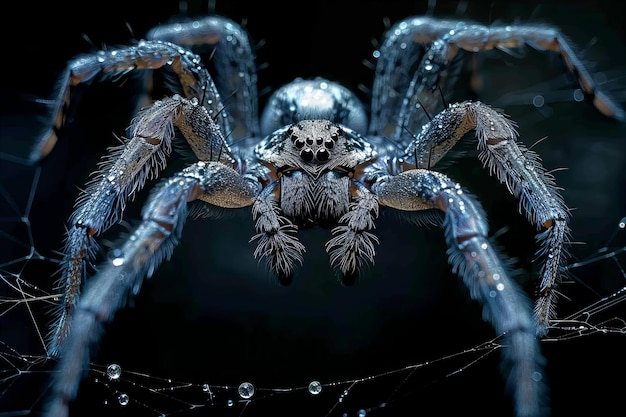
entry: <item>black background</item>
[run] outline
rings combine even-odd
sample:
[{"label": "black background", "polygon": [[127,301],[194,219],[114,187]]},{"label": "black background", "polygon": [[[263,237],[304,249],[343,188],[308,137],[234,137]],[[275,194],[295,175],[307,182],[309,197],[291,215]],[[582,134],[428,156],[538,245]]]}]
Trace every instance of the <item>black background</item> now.
[{"label": "black background", "polygon": [[[288,289],[277,286],[253,258],[253,222],[243,214],[228,220],[189,222],[172,261],[163,265],[128,309],[118,312],[92,362],[102,366],[114,361],[131,370],[174,381],[235,386],[246,379],[259,387],[300,387],[317,378],[324,383],[356,379],[448,356],[490,339],[494,335],[449,269],[441,230],[409,227],[392,216],[382,216],[376,228],[381,241],[374,268],[352,288],[340,287],[329,267],[323,244],[329,237],[326,231],[309,231],[300,237],[307,246],[305,263]],[[486,61],[484,101],[503,107],[520,125],[521,138],[529,145],[547,135],[536,148],[548,168],[568,167],[555,175],[568,205],[573,208],[573,239],[585,243],[572,248],[573,257],[582,260],[604,245],[626,213],[625,126],[603,118],[591,106],[565,98],[538,110],[518,97],[509,102],[506,94],[526,89],[556,98],[555,86],[565,78],[558,59],[529,50],[521,60],[498,53],[498,59]],[[50,2],[43,5],[16,4],[17,10],[3,13],[4,42],[1,150],[5,158],[0,160],[3,188],[21,204],[31,183],[32,169],[7,159],[5,155],[24,156],[38,127],[32,97],[46,97],[65,63],[76,54],[137,39],[178,12],[178,2],[112,1],[106,3]],[[260,90],[273,89],[294,78],[320,75],[342,82],[368,101],[360,86],[370,87],[373,71],[365,65],[385,27],[384,18],[393,23],[403,17],[426,12],[426,2],[368,1],[344,8],[337,2],[290,3],[218,1],[216,11],[246,25],[255,43],[261,45],[257,51]],[[43,174],[30,216],[37,249],[52,257],[62,246],[64,228],[78,191],[108,145],[116,144],[111,132],[122,133],[129,120],[122,93],[109,86],[94,86],[94,93],[86,96],[75,134],[61,140],[52,155],[41,165]],[[406,373],[358,384],[334,413],[351,415],[389,400],[389,407],[370,411],[370,415],[443,414],[468,410],[486,416],[508,416],[511,409],[498,368],[498,354],[494,354],[455,376],[443,377],[471,360],[446,360],[419,370],[401,386]],[[619,1],[525,2],[494,1],[468,3],[462,18],[490,22],[538,21],[557,25],[582,49],[594,72],[605,71],[614,95],[625,102],[624,9]],[[544,343],[554,417],[590,412],[604,416],[617,415],[623,369],[624,335],[593,335],[555,343]],[[450,173],[478,197],[489,214],[491,233],[503,232],[499,239],[504,251],[518,260],[520,282],[531,295],[537,270],[533,264],[535,231],[518,212],[517,202],[474,161],[463,161]],[[623,287],[625,275],[611,259],[574,271],[578,280],[564,285],[559,317],[563,317]],[[251,403],[242,415],[327,415],[344,387],[326,387],[320,399],[294,393],[269,396]],[[125,408],[109,404],[115,393],[92,379],[84,383],[71,414],[157,415],[134,402]],[[3,341],[22,353],[43,354],[25,309],[17,309],[0,317]],[[46,381],[25,375],[0,398],[0,413],[39,407]],[[44,288],[52,288],[54,266],[31,263],[22,277]],[[226,409],[217,405],[180,415],[239,415],[241,408]],[[437,2],[435,16],[457,16],[458,2]],[[134,225],[144,192],[127,211],[127,220]],[[205,3],[189,2],[190,15],[206,13]],[[19,256],[20,249],[6,246],[2,260]],[[624,318],[623,304],[607,311],[606,316]],[[215,398],[218,404],[236,396],[226,389]],[[151,396],[145,403],[159,409],[158,396]],[[132,401],[142,390],[128,387]],[[624,246],[623,230],[613,246]],[[44,306],[35,306],[35,314],[43,314]],[[183,398],[189,390],[172,394]]]}]

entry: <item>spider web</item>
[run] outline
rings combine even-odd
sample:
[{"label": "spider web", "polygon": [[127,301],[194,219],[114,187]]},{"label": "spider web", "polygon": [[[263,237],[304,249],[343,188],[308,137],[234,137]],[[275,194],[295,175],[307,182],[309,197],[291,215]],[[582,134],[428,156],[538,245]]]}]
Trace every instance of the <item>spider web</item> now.
[{"label": "spider web", "polygon": [[[230,416],[287,415],[334,416],[395,415],[408,412],[481,410],[483,415],[509,415],[511,408],[499,370],[500,340],[480,318],[480,308],[470,302],[447,263],[441,230],[406,227],[391,216],[382,216],[375,231],[381,240],[375,265],[355,287],[343,288],[335,281],[322,246],[328,234],[314,230],[301,236],[307,247],[306,262],[291,288],[280,288],[266,276],[252,257],[253,246],[247,243],[254,227],[246,216],[216,222],[199,220],[186,224],[183,239],[170,262],[163,264],[130,306],[117,314],[94,354],[73,411],[138,416]],[[527,145],[544,136],[549,138],[535,146],[547,167],[567,166],[569,171],[555,173],[568,204],[574,208],[572,222],[574,238],[566,283],[562,283],[558,315],[544,344],[553,415],[567,415],[587,409],[609,417],[622,393],[611,377],[624,375],[623,352],[626,345],[626,230],[624,129],[597,116],[572,93],[566,75],[544,80],[538,72],[525,71],[529,86],[491,95],[483,100],[505,109],[519,124]],[[31,110],[21,108],[2,120],[0,163],[0,416],[37,415],[44,405],[56,361],[46,356],[45,343],[52,308],[59,298],[55,285],[65,224],[76,197],[76,178],[86,178],[114,132],[123,132],[127,119],[114,126],[87,127],[89,141],[62,140],[47,162],[35,168],[26,162]],[[492,233],[520,268],[519,281],[531,294],[536,276],[534,231],[517,211],[517,203],[473,161],[461,162],[453,175],[478,197],[488,213]],[[127,210],[127,221],[100,241],[105,250],[134,223],[144,194]],[[484,79],[502,78],[498,84],[506,84],[520,68],[510,63],[494,68]],[[598,73],[599,81],[620,79],[625,71]],[[544,69],[545,61],[538,54],[529,65]],[[605,51],[596,48],[588,60],[597,62]],[[287,65],[274,64],[273,70],[294,70]],[[276,64],[276,56],[265,60]]]}]

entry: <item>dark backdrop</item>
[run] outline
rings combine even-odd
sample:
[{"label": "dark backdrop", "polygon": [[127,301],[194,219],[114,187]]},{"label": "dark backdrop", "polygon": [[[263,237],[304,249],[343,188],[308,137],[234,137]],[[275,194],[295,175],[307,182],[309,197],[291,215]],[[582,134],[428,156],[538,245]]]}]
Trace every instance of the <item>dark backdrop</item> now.
[{"label": "dark backdrop", "polygon": [[[332,274],[323,247],[329,233],[314,230],[300,235],[307,248],[305,263],[290,288],[279,288],[253,258],[253,222],[243,213],[219,222],[199,220],[188,223],[174,257],[146,282],[131,308],[120,311],[103,340],[94,364],[120,363],[124,369],[150,375],[145,384],[169,387],[167,380],[235,386],[246,379],[259,387],[302,387],[315,378],[327,382],[356,379],[455,354],[489,340],[494,335],[447,266],[442,230],[408,227],[391,216],[382,216],[376,230],[381,241],[374,268],[352,288],[341,287]],[[519,123],[522,139],[529,145],[547,135],[536,148],[548,168],[568,167],[555,175],[573,215],[574,260],[590,257],[617,231],[614,248],[625,244],[616,224],[626,215],[625,126],[603,118],[591,106],[571,100],[558,58],[529,51],[521,59],[487,60],[484,70],[486,87],[482,100],[502,107]],[[1,152],[0,164],[4,193],[23,207],[32,179],[32,169],[6,156],[23,157],[38,127],[32,97],[46,97],[67,60],[96,46],[122,44],[177,14],[178,2],[112,1],[106,3],[50,2],[43,5],[16,4],[17,11],[3,13],[3,80]],[[295,78],[319,75],[338,80],[368,100],[361,86],[370,87],[373,71],[365,65],[385,27],[385,17],[392,21],[428,10],[425,2],[369,1],[341,9],[336,1],[284,6],[267,2],[217,1],[217,12],[246,24],[258,48],[260,90],[273,89]],[[369,415],[442,414],[471,410],[486,416],[507,416],[511,407],[505,396],[496,353],[456,375],[443,377],[472,360],[445,360],[417,371],[403,383],[407,372],[358,384],[332,413],[355,415],[358,409],[373,407]],[[129,120],[122,92],[116,95],[108,84],[87,95],[77,134],[63,139],[44,163],[30,218],[37,250],[58,259],[65,225],[77,193],[106,147],[115,144],[112,132],[122,133]],[[585,58],[611,82],[605,85],[624,102],[624,8],[619,1],[523,2],[474,2],[463,7],[463,18],[485,22],[539,21],[558,25],[583,49]],[[614,414],[623,369],[624,335],[606,334],[544,344],[555,417],[587,410],[605,416]],[[482,201],[489,216],[492,234],[499,233],[503,250],[518,261],[520,282],[531,294],[537,269],[533,264],[535,231],[518,212],[517,202],[473,161],[462,161],[452,173]],[[624,287],[624,256],[574,270],[573,282],[564,285],[560,310],[562,318]],[[346,386],[325,386],[323,398],[272,392],[251,403],[241,415],[326,415]],[[117,386],[105,387],[93,377],[84,384],[73,412],[142,415],[159,415],[135,403],[125,408],[111,404]],[[1,316],[3,341],[23,354],[43,354],[27,310],[17,308]],[[38,396],[44,393],[46,379],[23,375],[5,389],[0,412],[39,407]],[[31,262],[21,273],[27,281],[51,290],[55,265]],[[542,93],[556,101],[538,110],[519,92]],[[198,409],[198,415],[240,415],[242,408],[217,407]],[[437,2],[435,16],[456,16],[458,2]],[[22,252],[5,239],[3,260],[15,258]],[[145,193],[129,208],[127,219],[133,225]],[[159,393],[143,400],[150,410],[161,407]],[[237,396],[230,390],[217,390],[216,404]],[[619,306],[606,309],[607,318],[626,317]],[[190,1],[190,14],[204,13],[206,5]],[[193,389],[169,392],[172,398],[185,398]],[[134,401],[144,390],[127,387]],[[43,314],[44,306],[34,304],[34,314]],[[24,238],[22,228],[7,231]],[[387,409],[376,407],[389,400]]]}]

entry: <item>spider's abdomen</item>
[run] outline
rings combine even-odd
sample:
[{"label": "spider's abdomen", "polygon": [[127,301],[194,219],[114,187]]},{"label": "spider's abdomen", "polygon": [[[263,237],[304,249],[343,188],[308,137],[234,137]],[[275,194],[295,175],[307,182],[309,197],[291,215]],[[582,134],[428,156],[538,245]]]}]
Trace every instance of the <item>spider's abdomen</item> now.
[{"label": "spider's abdomen", "polygon": [[261,118],[261,131],[264,136],[268,135],[284,126],[306,119],[322,119],[348,126],[358,132],[366,132],[368,122],[365,108],[353,92],[338,83],[319,77],[309,80],[298,78],[278,89],[269,99]]}]

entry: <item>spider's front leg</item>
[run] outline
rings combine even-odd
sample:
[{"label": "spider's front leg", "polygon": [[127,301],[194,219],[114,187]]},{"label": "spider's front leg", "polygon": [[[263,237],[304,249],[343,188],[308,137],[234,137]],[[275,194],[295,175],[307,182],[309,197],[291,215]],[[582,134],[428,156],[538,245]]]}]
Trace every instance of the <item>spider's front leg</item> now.
[{"label": "spider's front leg", "polygon": [[558,54],[574,77],[583,94],[603,115],[621,121],[626,121],[626,112],[594,79],[583,62],[577,55],[574,47],[558,29],[545,25],[522,25],[490,26],[419,16],[402,20],[388,30],[382,42],[373,89],[372,114],[370,133],[387,136],[406,145],[411,139],[411,134],[422,126],[428,115],[436,114],[443,109],[442,95],[448,96],[455,92],[463,62],[469,56],[497,49],[508,52],[523,48],[530,47],[540,51]]},{"label": "spider's front leg", "polygon": [[227,103],[231,127],[228,136],[234,139],[245,137],[260,137],[259,129],[256,64],[254,60],[254,53],[247,33],[241,26],[232,20],[222,16],[208,16],[187,21],[159,25],[148,33],[147,38],[153,40],[158,40],[179,45],[200,55],[209,68],[216,85]]},{"label": "spider's front leg", "polygon": [[127,200],[143,187],[146,179],[155,177],[164,166],[171,151],[175,126],[179,129],[198,158],[204,161],[221,161],[228,163],[233,160],[218,126],[212,119],[205,108],[199,105],[195,99],[189,100],[176,96],[158,102],[138,115],[131,126],[132,138],[122,145],[112,148],[101,164],[101,169],[78,198],[76,209],[70,219],[70,226],[67,233],[59,283],[64,295],[49,342],[49,353],[55,356],[70,330],[68,319],[77,301],[83,279],[84,264],[94,259],[98,247],[94,237],[107,229],[120,218]]},{"label": "spider's front leg", "polygon": [[444,225],[450,264],[469,289],[471,297],[483,305],[483,318],[492,323],[497,333],[504,335],[505,345],[503,356],[507,369],[508,381],[511,385],[517,417],[540,416],[544,414],[545,387],[542,381],[542,357],[536,336],[530,305],[527,298],[510,277],[508,272],[488,238],[488,226],[481,207],[473,198],[463,192],[460,185],[442,174],[423,169],[412,169],[394,176],[385,175],[377,178],[371,188],[377,196],[380,204],[404,211],[415,211],[438,209],[445,212]]},{"label": "spider's front leg", "polygon": [[78,304],[67,319],[72,328],[63,345],[59,347],[60,358],[47,411],[46,417],[67,417],[69,402],[75,398],[81,380],[89,362],[89,347],[98,342],[103,324],[111,320],[115,312],[123,307],[129,297],[138,293],[144,276],[150,276],[162,260],[169,257],[178,241],[187,215],[187,202],[198,200],[224,208],[238,208],[251,205],[258,191],[256,180],[243,177],[233,169],[219,162],[198,162],[163,182],[151,195],[143,210],[141,223],[134,232],[115,253],[115,257],[99,267],[96,275],[89,280]]},{"label": "spider's front leg", "polygon": [[230,132],[229,121],[217,88],[205,67],[201,65],[200,57],[172,43],[155,40],[153,41],[141,41],[135,46],[98,52],[78,57],[69,63],[56,88],[55,96],[51,99],[50,112],[51,121],[32,149],[30,159],[34,162],[39,162],[51,152],[68,121],[68,115],[78,102],[77,85],[116,79],[132,71],[149,70],[156,70],[169,67],[174,74],[164,73],[170,76],[172,86],[177,85],[177,92],[188,98],[202,98],[202,104],[215,119],[223,132]]},{"label": "spider's front leg", "polygon": [[569,220],[569,211],[556,187],[554,177],[544,169],[537,154],[518,142],[514,124],[503,115],[483,103],[466,101],[462,103],[451,105],[426,124],[407,150],[407,160],[419,168],[429,168],[438,162],[455,143],[471,130],[475,130],[479,155],[482,162],[508,189],[520,202],[520,210],[525,212],[530,222],[543,231],[536,236],[541,245],[537,254],[542,257],[541,280],[535,307],[535,315],[538,335],[546,335],[550,320],[554,315],[554,306],[556,299],[556,288],[567,253],[566,248],[570,237]]}]

